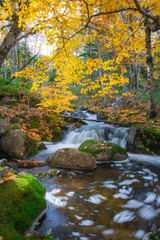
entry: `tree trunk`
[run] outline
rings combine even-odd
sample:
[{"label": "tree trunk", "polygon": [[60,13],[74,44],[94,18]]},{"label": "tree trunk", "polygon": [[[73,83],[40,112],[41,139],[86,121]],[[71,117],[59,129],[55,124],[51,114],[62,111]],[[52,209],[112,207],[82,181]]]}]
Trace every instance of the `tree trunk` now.
[{"label": "tree trunk", "polygon": [[[99,59],[102,59],[102,55],[100,50],[99,41],[97,37],[96,38],[96,42],[98,51],[98,55]],[[106,94],[105,93],[103,99],[104,105],[104,107],[108,107],[108,95]],[[99,77],[102,78],[103,76],[103,72],[102,68],[99,68],[99,72],[98,70],[99,74]],[[104,83],[101,83],[102,91],[104,87],[103,84]]]},{"label": "tree trunk", "polygon": [[145,35],[146,47],[146,51],[147,57],[146,55],[147,71],[148,74],[147,79],[148,84],[149,98],[149,117],[152,118],[156,116],[156,109],[154,99],[153,79],[153,60],[151,46],[151,34],[150,23],[148,19],[146,19],[145,24]]},{"label": "tree trunk", "polygon": [[3,62],[2,66],[4,70],[4,77],[6,83],[8,79],[8,77],[7,64],[4,62]]},{"label": "tree trunk", "polygon": [[15,17],[13,24],[8,33],[4,39],[0,46],[0,69],[2,65],[2,64],[6,58],[9,52],[12,48],[13,47],[14,47],[17,41],[17,39],[21,32],[21,28],[18,27],[18,19],[19,18]]}]

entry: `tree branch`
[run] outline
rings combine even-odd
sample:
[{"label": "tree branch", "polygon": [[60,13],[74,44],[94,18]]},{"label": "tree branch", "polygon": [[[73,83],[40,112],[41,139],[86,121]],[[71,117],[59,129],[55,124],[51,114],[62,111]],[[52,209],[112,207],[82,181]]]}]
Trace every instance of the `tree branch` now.
[{"label": "tree branch", "polygon": [[[25,63],[19,71],[22,71],[26,66],[30,64],[30,62],[40,53],[36,53],[38,54],[35,54],[32,58],[28,60],[26,64]],[[10,81],[7,82],[6,85],[10,84],[10,82],[11,82],[17,77],[13,76]]]},{"label": "tree branch", "polygon": [[145,17],[150,19],[154,21],[157,21],[157,18],[154,16],[143,10],[137,0],[134,0],[134,2],[139,13],[140,13]]},{"label": "tree branch", "polygon": [[110,121],[103,119],[98,120],[100,119],[88,119],[79,117],[71,116],[59,115],[60,117],[74,119],[78,121],[78,120],[85,121],[101,122],[102,122],[115,125],[119,126],[123,126],[128,127],[139,124],[139,125],[143,125],[147,122],[135,122],[123,123],[112,121]]},{"label": "tree branch", "polygon": [[94,14],[90,17],[89,22],[92,18],[103,15],[107,15],[111,14],[118,13],[126,11],[137,11],[137,8],[134,8],[130,7],[128,8],[124,8],[112,11],[104,12],[100,12],[96,14]]}]

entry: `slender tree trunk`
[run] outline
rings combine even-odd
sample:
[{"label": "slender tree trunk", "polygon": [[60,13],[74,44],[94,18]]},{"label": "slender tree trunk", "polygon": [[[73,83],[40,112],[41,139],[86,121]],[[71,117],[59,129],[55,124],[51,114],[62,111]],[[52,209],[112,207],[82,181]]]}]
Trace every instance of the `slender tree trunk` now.
[{"label": "slender tree trunk", "polygon": [[148,84],[149,98],[149,115],[151,118],[156,116],[156,109],[154,99],[153,79],[153,60],[151,46],[151,31],[149,21],[150,20],[146,19],[145,24],[145,35],[146,47],[146,51],[147,57],[146,55],[147,71],[148,74],[147,79]]},{"label": "slender tree trunk", "polygon": [[136,60],[133,64],[133,68],[134,82],[134,93],[136,96],[137,92],[137,62]]},{"label": "slender tree trunk", "polygon": [[6,83],[8,79],[7,66],[7,65],[4,61],[2,65],[2,66],[4,70],[4,75],[5,81]]},{"label": "slender tree trunk", "polygon": [[0,69],[1,67],[3,62],[6,58],[9,52],[15,45],[17,41],[18,36],[20,35],[21,30],[22,29],[18,27],[18,19],[19,18],[15,17],[13,24],[8,33],[4,39],[0,46]]},{"label": "slender tree trunk", "polygon": [[142,65],[142,62],[139,62],[138,68],[137,71],[137,89],[139,92],[139,79]]},{"label": "slender tree trunk", "polygon": [[17,68],[18,72],[20,69],[20,53],[19,46],[19,42],[17,42],[17,63],[18,63]]},{"label": "slender tree trunk", "polygon": [[17,72],[17,45],[15,45],[14,48],[14,73]]},{"label": "slender tree trunk", "polygon": [[15,73],[14,70],[14,49],[12,48],[10,52],[11,56],[11,76]]},{"label": "slender tree trunk", "polygon": [[[98,55],[99,59],[102,59],[102,55],[100,50],[99,41],[97,37],[96,38],[96,42],[98,51]],[[108,96],[109,95],[105,94],[103,99],[104,105],[104,107],[108,107]],[[103,76],[103,72],[102,68],[99,68],[99,77],[102,78]],[[102,89],[102,91],[104,87],[102,83],[101,82]]]}]

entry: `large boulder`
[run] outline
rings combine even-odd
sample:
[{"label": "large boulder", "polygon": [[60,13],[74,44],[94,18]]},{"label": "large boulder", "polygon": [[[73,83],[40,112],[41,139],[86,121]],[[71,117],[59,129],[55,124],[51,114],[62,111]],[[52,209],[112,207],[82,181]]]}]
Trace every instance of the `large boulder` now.
[{"label": "large boulder", "polygon": [[11,128],[11,124],[5,120],[1,119],[0,120],[0,137],[6,135]]},{"label": "large boulder", "polygon": [[20,130],[13,130],[8,134],[6,135],[1,137],[0,141],[0,145],[2,152],[4,152],[8,157],[12,158],[21,159],[25,159],[37,153],[37,149],[36,142],[32,139],[25,133]]},{"label": "large boulder", "polygon": [[125,150],[121,147],[113,143],[109,142],[99,139],[91,139],[87,140],[81,144],[78,150],[85,153],[90,154],[95,157],[97,161],[103,162],[118,161],[124,160],[128,158],[128,156]]},{"label": "large boulder", "polygon": [[137,153],[141,153],[156,154],[160,155],[160,131],[155,130],[148,128],[140,126],[134,126],[136,127],[131,127],[129,130],[128,137],[126,145],[126,150],[130,152]]},{"label": "large boulder", "polygon": [[46,191],[44,187],[39,183],[37,179],[28,173],[22,172],[10,180],[0,184],[0,235],[3,240],[24,240],[24,232],[30,227],[32,223],[35,219],[41,212],[46,206],[46,202],[44,198],[44,195]]},{"label": "large boulder", "polygon": [[50,165],[50,166],[63,168],[80,169],[92,169],[96,167],[96,161],[94,157],[85,153],[79,152],[78,150],[70,148],[65,148],[58,150],[50,155],[46,162]]}]

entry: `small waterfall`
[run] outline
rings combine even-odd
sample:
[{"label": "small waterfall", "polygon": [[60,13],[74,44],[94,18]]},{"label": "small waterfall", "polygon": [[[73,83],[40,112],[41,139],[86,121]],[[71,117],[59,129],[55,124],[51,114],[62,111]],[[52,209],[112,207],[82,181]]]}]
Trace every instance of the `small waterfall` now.
[{"label": "small waterfall", "polygon": [[124,148],[125,148],[128,134],[128,128],[124,128],[120,127],[116,129],[114,134],[111,140],[112,142]]},{"label": "small waterfall", "polygon": [[[128,128],[118,127],[114,127],[108,124],[102,123],[104,122],[99,122],[95,123],[95,121],[86,121],[88,125],[83,126],[82,125],[80,129],[77,129],[73,131],[69,131],[66,135],[63,141],[63,144],[66,145],[70,144],[71,145],[76,145],[74,146],[75,148],[79,147],[80,144],[86,140],[91,139],[100,139],[109,141],[114,143],[124,148],[126,144],[128,132]],[[87,113],[85,111],[85,117],[89,119],[96,119],[96,115],[95,114]],[[82,114],[84,112],[81,112],[81,116]]]}]

